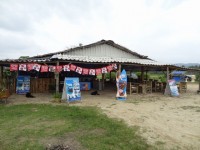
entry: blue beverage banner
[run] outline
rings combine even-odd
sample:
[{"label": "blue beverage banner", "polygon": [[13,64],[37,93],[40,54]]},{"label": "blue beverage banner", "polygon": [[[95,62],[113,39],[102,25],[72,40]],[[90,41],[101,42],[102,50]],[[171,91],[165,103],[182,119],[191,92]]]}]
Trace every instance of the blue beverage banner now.
[{"label": "blue beverage banner", "polygon": [[81,96],[80,87],[79,78],[65,78],[66,90],[67,99],[69,102],[74,101],[81,100]]},{"label": "blue beverage banner", "polygon": [[30,92],[30,76],[19,76],[17,77],[16,92],[18,94],[27,94],[25,93]]},{"label": "blue beverage banner", "polygon": [[117,90],[117,99],[120,100],[126,100],[127,94],[126,95],[127,80],[127,75],[125,70],[123,70],[117,80],[118,80],[117,85],[118,89]]}]

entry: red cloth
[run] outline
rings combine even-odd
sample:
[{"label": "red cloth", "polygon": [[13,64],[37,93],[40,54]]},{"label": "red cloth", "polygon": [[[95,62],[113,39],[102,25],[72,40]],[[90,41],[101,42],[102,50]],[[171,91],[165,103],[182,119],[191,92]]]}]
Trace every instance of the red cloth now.
[{"label": "red cloth", "polygon": [[62,70],[62,66],[56,66],[56,72],[61,72]]},{"label": "red cloth", "polygon": [[41,68],[41,72],[48,72],[48,66],[46,65],[42,65]]},{"label": "red cloth", "polygon": [[19,71],[27,71],[27,67],[26,64],[19,64]]},{"label": "red cloth", "polygon": [[71,64],[70,66],[70,70],[73,71],[77,70],[76,69],[76,65]]},{"label": "red cloth", "polygon": [[113,66],[111,65],[110,65],[106,67],[108,72],[112,71],[113,70]]},{"label": "red cloth", "polygon": [[82,74],[84,75],[88,75],[89,71],[89,69],[85,68],[83,68]]},{"label": "red cloth", "polygon": [[10,71],[18,71],[18,64],[10,64]]},{"label": "red cloth", "polygon": [[27,64],[27,67],[28,71],[33,70],[33,65],[35,64]]},{"label": "red cloth", "polygon": [[101,68],[95,69],[96,71],[96,75],[98,75],[102,73]]}]

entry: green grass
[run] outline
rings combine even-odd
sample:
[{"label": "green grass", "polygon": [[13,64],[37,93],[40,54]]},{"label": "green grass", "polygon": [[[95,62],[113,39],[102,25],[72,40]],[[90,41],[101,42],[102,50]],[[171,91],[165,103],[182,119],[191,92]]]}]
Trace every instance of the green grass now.
[{"label": "green grass", "polygon": [[49,144],[55,145],[58,144],[66,144],[75,149],[108,150],[132,150],[130,149],[139,150],[139,149],[143,150],[151,148],[141,137],[136,134],[139,128],[135,127],[129,128],[121,121],[114,120],[109,118],[94,107],[86,107],[82,108],[73,106],[57,106],[41,104],[28,104],[24,105],[11,105],[13,106],[0,105],[0,115],[1,113],[0,122],[0,149],[7,150],[27,149],[31,150],[44,149]]}]

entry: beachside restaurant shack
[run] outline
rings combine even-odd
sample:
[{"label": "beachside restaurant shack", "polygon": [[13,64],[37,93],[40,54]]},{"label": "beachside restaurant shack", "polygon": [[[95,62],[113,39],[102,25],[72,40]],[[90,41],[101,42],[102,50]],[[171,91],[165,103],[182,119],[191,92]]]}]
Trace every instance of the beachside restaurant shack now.
[{"label": "beachside restaurant shack", "polygon": [[[136,86],[139,92],[143,93],[147,93],[147,91],[156,91],[156,85],[161,84],[158,82],[154,82],[146,77],[149,71],[158,71],[163,72],[166,76],[167,82],[170,78],[170,73],[174,70],[191,70],[193,69],[180,67],[168,64],[164,64],[153,60],[145,56],[138,53],[120,45],[110,40],[102,40],[91,44],[85,45],[80,44],[79,46],[58,52],[41,55],[30,57],[23,59],[8,59],[0,60],[0,79],[1,85],[5,85],[12,92],[16,92],[16,80],[18,76],[30,76],[30,92],[34,93],[51,92],[55,91],[57,92],[62,91],[64,78],[67,77],[78,77],[81,83],[82,90],[89,90],[93,89],[102,90],[108,87],[116,88],[115,80],[110,80],[108,85],[105,78],[106,73],[111,75],[118,70],[121,72],[122,69],[129,71],[141,72],[140,78],[136,81],[132,80],[129,81],[127,87],[131,88]],[[4,72],[5,68],[9,68],[11,72],[11,76],[5,76]],[[101,79],[97,78],[101,75]]]}]

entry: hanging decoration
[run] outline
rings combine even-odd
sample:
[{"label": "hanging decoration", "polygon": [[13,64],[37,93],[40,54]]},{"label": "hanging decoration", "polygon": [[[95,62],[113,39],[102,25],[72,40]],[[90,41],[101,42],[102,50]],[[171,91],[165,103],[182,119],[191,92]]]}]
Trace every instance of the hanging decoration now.
[{"label": "hanging decoration", "polygon": [[76,65],[70,64],[70,69],[71,71],[75,71],[76,69]]},{"label": "hanging decoration", "polygon": [[63,68],[62,66],[56,66],[56,72],[61,72]]},{"label": "hanging decoration", "polygon": [[96,70],[96,75],[98,75],[102,73],[102,69],[100,68],[94,70]]},{"label": "hanging decoration", "polygon": [[102,70],[102,73],[107,73],[108,72],[106,67],[104,67],[100,70]]},{"label": "hanging decoration", "polygon": [[19,64],[19,71],[27,71],[27,67],[26,64]]},{"label": "hanging decoration", "polygon": [[61,66],[62,65],[57,66],[49,65],[32,64],[10,64],[10,71],[29,71],[34,70],[42,72],[61,72],[62,70],[65,71],[74,71],[80,74],[85,75],[98,75],[103,73],[107,73],[117,69],[117,65],[116,64],[112,64],[104,67],[95,69],[91,69],[79,67],[73,64],[69,64]]},{"label": "hanging decoration", "polygon": [[70,71],[70,65],[64,65],[63,68],[64,71]]},{"label": "hanging decoration", "polygon": [[79,67],[77,67],[76,70],[77,73],[82,74],[82,72],[83,68]]},{"label": "hanging decoration", "polygon": [[89,71],[89,69],[85,68],[83,68],[82,74],[84,75],[88,75]]},{"label": "hanging decoration", "polygon": [[18,71],[18,64],[10,64],[10,71]]},{"label": "hanging decoration", "polygon": [[33,70],[35,70],[39,72],[41,67],[41,65],[39,64],[33,64]]},{"label": "hanging decoration", "polygon": [[48,66],[46,65],[42,65],[41,68],[41,72],[48,72]]},{"label": "hanging decoration", "polygon": [[55,72],[56,70],[56,66],[49,66],[49,72]]},{"label": "hanging decoration", "polygon": [[89,69],[89,75],[95,75],[95,69]]}]

